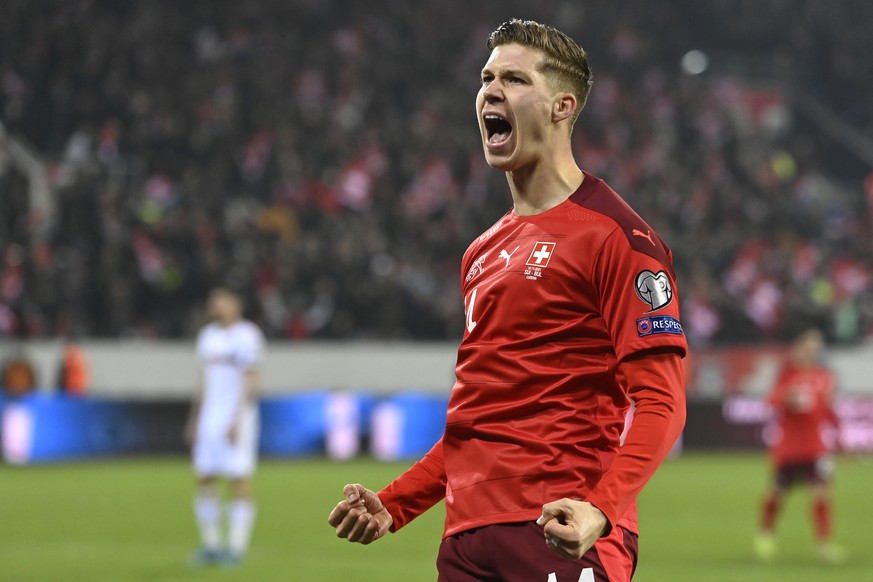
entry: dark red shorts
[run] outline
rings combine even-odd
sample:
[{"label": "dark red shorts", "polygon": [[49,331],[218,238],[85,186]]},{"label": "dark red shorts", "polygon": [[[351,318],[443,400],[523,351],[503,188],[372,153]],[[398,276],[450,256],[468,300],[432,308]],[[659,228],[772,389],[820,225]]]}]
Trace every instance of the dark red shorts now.
[{"label": "dark red shorts", "polygon": [[620,582],[629,582],[635,570],[638,552],[638,536],[619,526],[615,527],[609,536],[601,539],[579,561],[563,558],[547,547],[542,528],[533,522],[491,525],[460,533],[443,540],[438,553],[437,564],[440,582]]},{"label": "dark red shorts", "polygon": [[798,483],[813,484],[820,484],[828,482],[833,471],[833,461],[828,457],[823,457],[815,460],[784,463],[777,465],[776,470],[776,482],[779,487],[788,488]]}]

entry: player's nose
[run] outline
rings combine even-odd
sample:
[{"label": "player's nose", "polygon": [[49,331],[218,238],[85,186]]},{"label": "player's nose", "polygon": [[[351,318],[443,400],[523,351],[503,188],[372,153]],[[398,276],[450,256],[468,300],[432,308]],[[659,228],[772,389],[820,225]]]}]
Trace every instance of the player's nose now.
[{"label": "player's nose", "polygon": [[495,80],[485,85],[483,85],[481,93],[484,101],[488,103],[500,102],[504,97],[499,81]]}]

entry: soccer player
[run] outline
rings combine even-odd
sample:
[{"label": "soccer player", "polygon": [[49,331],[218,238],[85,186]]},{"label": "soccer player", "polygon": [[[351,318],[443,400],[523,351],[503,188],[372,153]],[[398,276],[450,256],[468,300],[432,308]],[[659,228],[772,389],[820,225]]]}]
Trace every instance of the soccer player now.
[{"label": "soccer player", "polygon": [[[462,260],[461,282],[466,318],[444,435],[426,456],[377,494],[359,484],[349,484],[328,519],[339,537],[366,544],[400,528],[445,497],[447,516],[437,563],[440,581],[504,580],[511,581],[630,581],[638,559],[635,497],[671,449],[684,424],[685,407],[682,359],[686,351],[671,255],[663,240],[603,181],[579,168],[571,151],[571,132],[591,88],[592,78],[585,51],[561,31],[535,22],[515,20],[502,24],[488,39],[489,57],[481,73],[476,109],[486,162],[506,173],[514,207],[470,245]],[[636,404],[636,417],[621,447],[620,437],[631,400]]]},{"label": "soccer player", "polygon": [[831,406],[835,383],[832,373],[819,361],[824,344],[820,331],[812,329],[801,333],[793,343],[790,358],[782,370],[768,399],[778,423],[777,436],[771,447],[771,455],[774,467],[774,481],[762,507],[761,526],[755,540],[755,550],[761,559],[772,559],[776,551],[774,528],[786,493],[795,483],[809,484],[812,488],[812,514],[818,546],[818,555],[824,561],[838,563],[846,559],[846,551],[831,541],[831,507],[829,483],[834,464],[829,455],[830,448],[821,435],[828,428],[837,429],[839,421]]},{"label": "soccer player", "polygon": [[[203,371],[199,395],[193,404],[186,432],[193,445],[193,462],[197,480],[197,490],[194,507],[201,538],[201,548],[196,558],[199,564],[233,564],[241,561],[247,550],[255,516],[255,506],[252,498],[251,477],[255,468],[259,429],[256,393],[258,381],[258,366],[262,356],[264,342],[262,334],[256,325],[242,318],[242,302],[238,295],[228,289],[218,288],[209,295],[208,308],[213,320],[202,329],[197,340],[197,353]],[[227,504],[228,534],[225,546],[222,539],[222,505],[218,487],[220,477],[229,480],[232,496]]]}]

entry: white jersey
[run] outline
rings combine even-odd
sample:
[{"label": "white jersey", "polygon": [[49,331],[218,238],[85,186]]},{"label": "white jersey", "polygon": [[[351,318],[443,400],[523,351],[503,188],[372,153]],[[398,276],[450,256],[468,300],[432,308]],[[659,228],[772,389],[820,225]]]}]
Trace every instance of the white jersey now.
[{"label": "white jersey", "polygon": [[248,371],[256,368],[262,359],[264,339],[260,329],[253,323],[245,320],[241,320],[225,328],[217,323],[211,323],[204,327],[199,334],[197,342],[197,353],[203,372],[204,391],[198,427],[198,439],[223,437],[234,418],[245,389],[245,376]]}]

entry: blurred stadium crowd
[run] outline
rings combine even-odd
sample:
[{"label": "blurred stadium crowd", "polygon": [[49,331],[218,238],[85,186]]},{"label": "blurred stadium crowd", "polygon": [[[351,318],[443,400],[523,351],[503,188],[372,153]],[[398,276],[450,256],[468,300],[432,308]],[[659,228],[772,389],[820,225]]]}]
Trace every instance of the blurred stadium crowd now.
[{"label": "blurred stadium crowd", "polygon": [[444,339],[460,335],[463,305],[458,291],[460,258],[469,242],[511,206],[505,178],[484,164],[473,106],[488,33],[508,17],[519,16],[556,24],[588,49],[595,77],[592,96],[576,127],[574,147],[582,167],[608,180],[673,247],[683,300],[683,321],[694,345],[784,339],[799,326],[821,324],[835,340],[851,343],[873,336],[873,183],[864,164],[801,108],[800,96],[837,113],[856,133],[873,138],[873,58],[873,4],[858,1],[741,1],[648,3],[644,0],[474,3],[457,0],[424,3],[326,0],[34,2],[6,0],[0,20],[0,118],[10,135],[25,139],[45,160],[54,203],[50,213],[32,211],[26,177],[0,148],[0,336],[189,337],[198,326],[206,290],[219,283],[244,291],[254,315],[270,337]]}]

